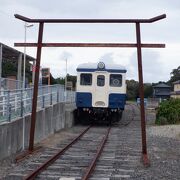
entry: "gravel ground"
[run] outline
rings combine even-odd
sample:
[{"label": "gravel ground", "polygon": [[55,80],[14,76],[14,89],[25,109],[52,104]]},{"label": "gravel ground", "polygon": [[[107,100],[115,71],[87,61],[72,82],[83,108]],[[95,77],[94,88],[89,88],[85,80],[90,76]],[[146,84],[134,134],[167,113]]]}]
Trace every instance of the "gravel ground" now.
[{"label": "gravel ground", "polygon": [[180,140],[180,125],[165,125],[163,126],[153,126],[148,128],[147,131],[149,134],[149,135],[161,137],[173,138],[179,140]]},{"label": "gravel ground", "polygon": [[[137,167],[135,175],[132,179],[150,179],[157,180],[161,179],[166,180],[180,180],[180,169],[179,171],[180,163],[180,125],[170,125],[158,126],[150,124],[151,125],[147,125],[147,146],[148,154],[150,162],[150,167],[146,168],[142,166]],[[154,118],[149,120],[153,123],[155,117],[152,112],[151,112],[150,116]]]},{"label": "gravel ground", "polygon": [[165,180],[179,180],[180,178],[180,173],[179,169],[180,165],[180,141],[175,139],[165,137],[153,136],[155,135],[151,136],[148,136],[147,140],[148,148],[148,153],[150,161],[150,167],[146,168],[142,166],[137,167],[135,175],[132,179],[146,179],[151,180],[149,179],[158,180],[162,179]]}]

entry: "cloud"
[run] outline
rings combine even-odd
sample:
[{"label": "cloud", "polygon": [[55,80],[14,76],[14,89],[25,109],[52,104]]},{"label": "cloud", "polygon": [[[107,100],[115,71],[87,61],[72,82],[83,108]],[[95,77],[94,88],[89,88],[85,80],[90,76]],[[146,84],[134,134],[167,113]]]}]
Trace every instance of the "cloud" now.
[{"label": "cloud", "polygon": [[114,64],[114,62],[113,53],[111,52],[109,53],[107,53],[102,56],[97,60],[103,62],[106,64]]},{"label": "cloud", "polygon": [[68,59],[72,57],[72,54],[66,51],[63,51],[60,56],[60,58],[64,60]]},{"label": "cloud", "polygon": [[[149,50],[145,50],[143,51],[142,52],[142,59],[144,82],[149,82],[149,83],[153,82],[157,82],[163,80],[164,80],[164,78],[168,72],[166,70],[163,64],[159,59],[160,59],[160,55],[157,51]],[[138,80],[138,67],[137,58],[137,54],[135,51],[130,58],[130,62],[128,66],[127,65],[129,79],[130,78]]]}]

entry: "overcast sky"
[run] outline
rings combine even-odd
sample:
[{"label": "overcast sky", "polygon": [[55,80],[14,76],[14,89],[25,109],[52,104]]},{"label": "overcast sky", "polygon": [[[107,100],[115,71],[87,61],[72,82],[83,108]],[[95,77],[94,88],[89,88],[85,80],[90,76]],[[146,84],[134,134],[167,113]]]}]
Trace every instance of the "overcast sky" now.
[{"label": "overcast sky", "polygon": [[[118,18],[151,18],[165,13],[167,18],[152,24],[141,24],[141,35],[142,43],[166,43],[166,49],[143,49],[143,62],[144,82],[152,82],[165,81],[169,80],[172,69],[177,68],[180,64],[180,0],[153,0],[149,1],[141,0],[54,0],[50,1],[40,0],[0,0],[0,42],[1,42],[13,47],[15,42],[24,42],[24,26],[23,22],[14,18],[14,14],[20,14],[32,18]],[[127,78],[137,80],[137,57],[135,48],[90,48],[43,48],[42,55],[42,59],[41,63],[43,67],[50,67],[52,73],[54,77],[65,76],[65,59],[68,58],[68,74],[76,74],[76,68],[79,63],[103,61],[111,63],[112,62],[126,66],[127,70]],[[123,43],[130,42],[135,43],[135,24],[57,24],[52,24],[50,25],[45,25],[43,38],[44,42],[116,42]],[[38,27],[36,23],[34,26],[27,29],[27,42],[37,42]],[[35,48],[27,48],[27,53],[35,58],[36,52]],[[18,50],[23,51],[23,48],[17,48]]]}]

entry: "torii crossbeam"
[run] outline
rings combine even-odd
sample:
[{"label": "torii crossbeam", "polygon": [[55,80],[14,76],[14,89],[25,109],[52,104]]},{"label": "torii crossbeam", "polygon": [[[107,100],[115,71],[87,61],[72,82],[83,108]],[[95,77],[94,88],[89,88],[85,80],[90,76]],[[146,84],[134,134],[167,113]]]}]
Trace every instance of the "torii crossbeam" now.
[{"label": "torii crossbeam", "polygon": [[[148,19],[32,19],[16,14],[15,15],[16,18],[26,22],[33,23],[39,23],[39,27],[38,42],[36,43],[15,43],[15,46],[19,46],[20,47],[24,46],[29,47],[37,47],[36,61],[36,65],[35,80],[34,84],[32,109],[31,124],[30,132],[29,147],[29,151],[32,152],[34,148],[34,141],[35,127],[36,117],[37,99],[38,89],[39,73],[41,57],[41,53],[42,47],[97,47],[126,48],[137,48],[138,69],[139,83],[139,88],[141,112],[141,124],[142,146],[142,155],[144,164],[147,165],[149,164],[149,160],[147,155],[146,132],[145,118],[144,99],[143,73],[142,70],[142,55],[141,48],[164,48],[166,44],[145,44],[141,43],[140,24],[143,23],[152,23],[162,19],[166,18],[165,14]],[[109,23],[131,23],[135,24],[136,28],[136,43],[44,43],[42,42],[43,36],[43,32],[44,24],[47,23]]]}]

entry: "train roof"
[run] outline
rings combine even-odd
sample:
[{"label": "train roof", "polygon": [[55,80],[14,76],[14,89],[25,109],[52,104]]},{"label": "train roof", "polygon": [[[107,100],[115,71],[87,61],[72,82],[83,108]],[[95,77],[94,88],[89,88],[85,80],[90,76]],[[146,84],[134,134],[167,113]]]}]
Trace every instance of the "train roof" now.
[{"label": "train roof", "polygon": [[[126,73],[127,71],[125,67],[120,65],[121,64],[106,64],[102,62],[100,62],[98,63],[85,63],[81,64],[77,67],[77,71],[80,72],[87,72],[102,71],[114,72],[121,73]],[[100,63],[102,64],[104,64],[104,66],[105,67],[101,68],[98,67]]]}]

